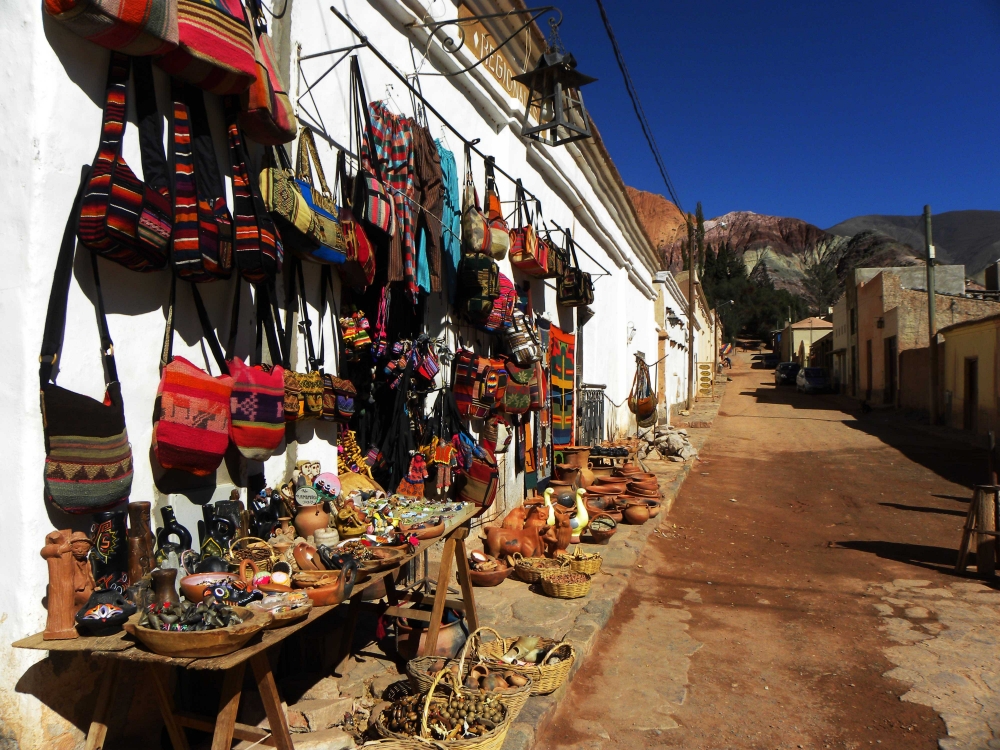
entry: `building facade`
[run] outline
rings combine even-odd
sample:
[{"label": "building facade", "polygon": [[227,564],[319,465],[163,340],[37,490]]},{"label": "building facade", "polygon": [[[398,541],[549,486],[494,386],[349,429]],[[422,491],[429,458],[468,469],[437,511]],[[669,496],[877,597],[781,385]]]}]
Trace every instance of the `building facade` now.
[{"label": "building facade", "polygon": [[812,348],[817,341],[832,332],[833,325],[830,321],[817,317],[809,317],[788,325],[783,330],[780,338],[781,350],[781,362],[795,361],[804,367],[810,364]]},{"label": "building facade", "polygon": [[[0,399],[8,418],[0,444],[8,464],[18,467],[18,502],[10,504],[5,517],[7,578],[18,583],[0,588],[0,645],[8,655],[0,671],[2,737],[22,748],[82,748],[86,723],[73,722],[92,698],[89,664],[82,659],[60,661],[57,671],[42,653],[9,649],[13,641],[42,629],[46,614],[40,603],[48,573],[38,551],[51,528],[89,530],[89,518],[65,516],[45,504],[43,497],[44,442],[38,404],[38,354],[47,299],[63,229],[83,165],[93,160],[100,138],[109,54],[44,16],[40,4],[5,3],[0,6],[2,26],[17,30],[0,54],[8,72],[7,99],[20,105],[1,114],[7,145],[0,155],[5,177],[0,193],[7,220],[0,225],[0,241],[10,249],[4,294],[0,299],[0,339],[11,354]],[[579,263],[595,280],[595,302],[585,310],[557,306],[553,282],[530,280],[532,309],[576,339],[575,383],[600,383],[612,403],[624,402],[632,384],[635,352],[657,353],[664,329],[672,352],[681,345],[678,329],[657,326],[658,290],[653,278],[661,265],[596,129],[593,138],[553,148],[520,138],[525,90],[512,79],[545,43],[536,28],[527,30],[484,64],[462,73],[520,26],[519,16],[493,19],[467,33],[452,53],[444,43],[445,33],[430,36],[423,22],[497,10],[492,3],[421,0],[334,1],[371,45],[356,48],[368,97],[401,114],[426,120],[429,129],[454,156],[463,175],[463,140],[472,142],[542,202],[546,219],[571,232],[580,249]],[[240,480],[222,469],[196,492],[161,492],[150,460],[151,422],[170,285],[168,271],[139,275],[100,260],[102,281],[135,462],[132,499],[152,502],[155,522],[163,505],[172,505],[184,526],[195,528],[203,502],[227,497]],[[317,128],[320,156],[331,176],[338,147],[358,148],[351,138],[349,69],[346,62],[323,74],[335,56],[309,57],[361,41],[324,3],[287,1],[285,14],[270,28],[298,117]],[[60,385],[99,398],[105,388],[93,310],[94,288],[88,265],[78,258],[71,286]],[[260,466],[269,483],[283,480],[299,459],[320,460],[325,471],[337,468],[337,428],[315,422],[296,426],[285,450]],[[174,353],[217,372],[204,353],[198,321],[186,285],[179,292]],[[444,299],[432,293],[426,301],[426,333],[456,348],[458,331]],[[211,321],[228,321],[234,285],[228,282],[200,285]],[[498,513],[520,499],[520,477],[513,459],[502,456]],[[218,160],[228,164],[221,100],[206,96]],[[134,110],[130,108],[122,156],[138,175],[141,163]],[[663,391],[668,400],[686,388],[686,373],[672,360]],[[320,276],[311,272],[305,280],[308,311],[319,320]],[[168,76],[153,66],[159,111],[171,112]],[[631,423],[627,409],[607,411],[607,431],[628,432]],[[426,107],[374,52],[373,48],[420,88]],[[238,348],[252,348],[253,311],[247,310]],[[471,169],[482,196],[484,162],[473,152]],[[501,199],[513,199],[515,185],[498,174]],[[291,365],[307,362],[304,342],[298,337]],[[525,281],[505,259],[500,270],[518,282]],[[320,335],[333,350],[330,325]],[[439,111],[458,134],[428,110]],[[699,312],[702,333],[709,320]]]}]

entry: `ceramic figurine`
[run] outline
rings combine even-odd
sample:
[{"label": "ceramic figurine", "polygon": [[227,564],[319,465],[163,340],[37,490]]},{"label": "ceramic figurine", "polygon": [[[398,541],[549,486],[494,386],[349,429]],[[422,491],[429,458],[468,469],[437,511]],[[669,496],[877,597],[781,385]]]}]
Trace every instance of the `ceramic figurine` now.
[{"label": "ceramic figurine", "polygon": [[544,491],[543,496],[544,504],[548,512],[547,514],[546,525],[552,527],[556,524],[554,505],[553,507],[552,498],[554,492],[553,488],[549,487]]},{"label": "ceramic figurine", "polygon": [[576,511],[575,515],[571,517],[571,522],[572,536],[571,543],[579,544],[581,534],[586,528],[589,523],[589,515],[583,498],[587,491],[581,487],[576,491]]},{"label": "ceramic figurine", "polygon": [[202,508],[203,520],[198,523],[201,555],[203,559],[209,557],[223,557],[228,553],[230,544],[236,535],[236,529],[231,518],[216,514],[216,508],[209,503]]},{"label": "ceramic figurine", "polygon": [[93,544],[91,555],[97,589],[112,589],[124,594],[129,584],[128,572],[129,556],[127,537],[126,509],[95,513],[91,533]]},{"label": "ceramic figurine", "polygon": [[127,509],[129,521],[128,540],[128,550],[129,560],[128,567],[129,581],[133,584],[149,574],[154,564],[154,556],[153,537],[150,525],[151,503],[138,501],[129,503]]},{"label": "ceramic figurine", "polygon": [[251,517],[251,535],[266,540],[270,538],[278,523],[278,513],[273,512],[270,501],[269,493],[266,489],[250,500],[250,506],[249,510]]},{"label": "ceramic figurine", "polygon": [[248,516],[243,503],[240,499],[239,494],[239,490],[234,489],[229,500],[221,501],[215,503],[215,512],[217,517],[225,518],[231,521],[234,531],[232,538],[243,536],[247,535],[249,529],[248,522]]},{"label": "ceramic figurine", "polygon": [[305,486],[311,487],[314,483],[315,479],[321,472],[320,461],[301,460],[296,462],[296,467],[292,474],[292,479],[296,489]]},{"label": "ceramic figurine", "polygon": [[[190,532],[176,520],[173,508],[168,505],[161,509],[162,527],[157,531],[156,538],[157,546],[156,563],[162,567],[162,562],[170,552],[175,552],[178,558],[186,550],[191,549],[192,539]],[[177,538],[177,542],[169,541],[172,536]]]},{"label": "ceramic figurine", "polygon": [[46,597],[48,614],[43,639],[48,640],[70,639],[78,637],[74,620],[76,606],[74,600],[74,573],[76,568],[70,543],[72,530],[67,530],[53,531],[46,535],[45,544],[40,553],[47,563],[49,578]]},{"label": "ceramic figurine", "polygon": [[551,558],[555,558],[565,553],[571,543],[572,533],[570,514],[566,511],[561,509],[556,514],[556,525],[553,527],[549,527],[544,536],[544,540],[546,547],[545,556]]},{"label": "ceramic figurine", "polygon": [[88,600],[96,587],[90,556],[93,544],[89,536],[83,532],[73,532],[70,537],[70,547],[74,562],[74,605],[78,607],[83,606]]},{"label": "ceramic figurine", "polygon": [[92,636],[108,636],[120,631],[124,623],[136,610],[136,606],[127,600],[123,594],[113,590],[100,590],[93,593],[85,605],[76,613],[75,618],[78,629]]},{"label": "ceramic figurine", "polygon": [[177,569],[165,569],[161,568],[151,572],[154,595],[154,603],[158,604],[169,603],[177,605],[181,602],[177,592]]}]

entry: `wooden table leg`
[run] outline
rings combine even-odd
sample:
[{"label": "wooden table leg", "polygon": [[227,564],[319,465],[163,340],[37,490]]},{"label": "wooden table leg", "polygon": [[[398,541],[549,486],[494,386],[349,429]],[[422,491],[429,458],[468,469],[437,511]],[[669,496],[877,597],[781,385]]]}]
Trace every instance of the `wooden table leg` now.
[{"label": "wooden table leg", "polygon": [[116,680],[119,672],[119,661],[115,659],[110,659],[105,667],[98,690],[98,696],[86,740],[85,750],[103,750],[106,741],[108,729],[107,723]]},{"label": "wooden table leg", "polygon": [[268,720],[274,746],[279,750],[295,750],[289,731],[286,715],[274,679],[270,663],[266,652],[261,652],[250,658],[250,663],[257,683],[258,689]]},{"label": "wooden table leg", "polygon": [[448,537],[444,545],[433,603],[430,622],[425,643],[420,655],[433,655],[436,651],[439,632],[448,592],[448,586],[456,553],[456,540],[452,537]]},{"label": "wooden table leg", "polygon": [[456,539],[456,551],[457,575],[461,590],[465,611],[466,622],[470,633],[478,630],[479,626],[473,590],[469,573],[468,557],[464,538]]},{"label": "wooden table leg", "polygon": [[[239,706],[245,669],[245,661],[225,672],[211,750],[230,750],[232,745],[233,737]],[[266,653],[262,654],[266,659]]]},{"label": "wooden table leg", "polygon": [[347,618],[341,630],[339,646],[334,667],[334,672],[335,676],[341,676],[340,671],[341,666],[350,654],[353,642],[353,637],[355,628],[362,603],[362,596],[363,592],[359,592],[353,595],[349,601]]},{"label": "wooden table leg", "polygon": [[174,750],[191,750],[186,735],[182,726],[176,721],[174,703],[170,692],[167,668],[158,665],[150,664],[148,669],[156,694],[159,707],[172,745]]}]

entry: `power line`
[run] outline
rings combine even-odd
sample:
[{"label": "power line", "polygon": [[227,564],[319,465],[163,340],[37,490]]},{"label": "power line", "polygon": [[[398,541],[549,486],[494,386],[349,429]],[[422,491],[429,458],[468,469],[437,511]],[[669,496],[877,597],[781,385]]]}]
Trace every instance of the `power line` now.
[{"label": "power line", "polygon": [[602,0],[596,0],[607,35],[612,45],[618,66],[621,72],[636,115],[671,199],[678,208],[683,212],[678,196],[666,168],[642,105],[606,12]]}]

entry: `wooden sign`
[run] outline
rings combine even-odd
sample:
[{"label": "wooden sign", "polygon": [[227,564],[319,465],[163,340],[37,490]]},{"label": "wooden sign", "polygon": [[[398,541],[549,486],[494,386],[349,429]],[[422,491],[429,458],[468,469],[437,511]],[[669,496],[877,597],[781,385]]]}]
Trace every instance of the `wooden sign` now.
[{"label": "wooden sign", "polygon": [[714,381],[711,363],[698,363],[698,396],[705,398],[714,398]]}]

